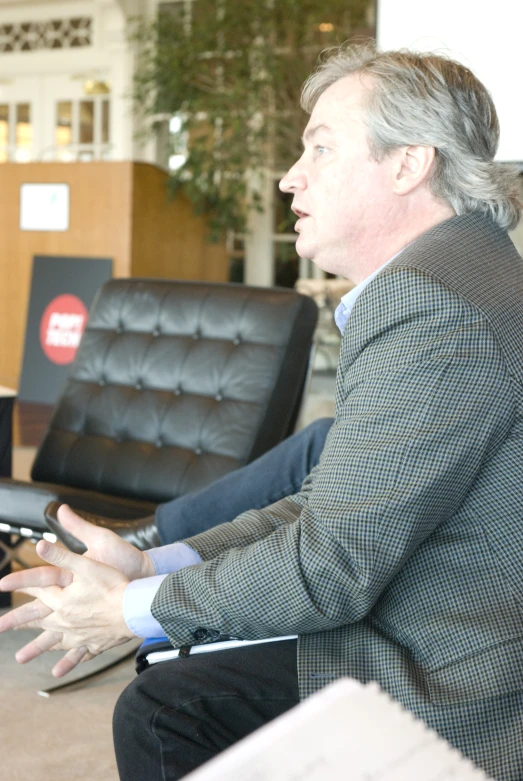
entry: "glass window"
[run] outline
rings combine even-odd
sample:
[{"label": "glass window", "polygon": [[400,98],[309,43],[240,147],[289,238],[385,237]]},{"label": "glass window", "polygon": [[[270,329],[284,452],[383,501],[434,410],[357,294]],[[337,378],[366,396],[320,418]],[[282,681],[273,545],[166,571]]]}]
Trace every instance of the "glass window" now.
[{"label": "glass window", "polygon": [[103,81],[91,80],[86,80],[83,85],[83,91],[85,95],[96,95],[109,94],[111,90],[110,86],[107,82]]},{"label": "glass window", "polygon": [[274,250],[275,266],[275,285],[283,287],[294,287],[295,283],[299,276],[300,266],[300,260],[293,244],[284,242],[275,242]]},{"label": "glass window", "polygon": [[0,104],[0,162],[7,162],[8,158],[9,132],[9,108],[8,104]]},{"label": "glass window", "polygon": [[16,162],[28,162],[31,158],[33,136],[33,132],[30,115],[30,104],[26,103],[21,103],[16,105],[16,120],[15,143],[16,148],[15,155]]},{"label": "glass window", "polygon": [[279,180],[274,181],[274,195],[273,199],[274,205],[274,220],[275,218],[274,232],[278,234],[291,234],[293,243],[295,243],[294,225],[297,219],[296,215],[290,209],[293,198],[292,193],[284,193],[279,188]]},{"label": "glass window", "polygon": [[243,283],[244,279],[245,241],[243,235],[236,234],[232,231],[227,231],[227,249],[229,257],[229,282]]},{"label": "glass window", "polygon": [[110,104],[109,100],[102,100],[101,107],[101,142],[105,144],[110,142]]},{"label": "glass window", "polygon": [[56,109],[55,144],[58,146],[67,146],[72,144],[72,101],[58,101]]},{"label": "glass window", "polygon": [[79,144],[92,144],[94,141],[94,101],[90,100],[88,101],[80,101]]}]

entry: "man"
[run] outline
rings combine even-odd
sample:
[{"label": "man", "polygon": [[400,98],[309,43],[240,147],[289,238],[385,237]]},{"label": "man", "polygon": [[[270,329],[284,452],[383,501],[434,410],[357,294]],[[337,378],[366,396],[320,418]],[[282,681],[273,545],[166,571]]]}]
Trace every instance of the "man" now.
[{"label": "man", "polygon": [[297,494],[179,543],[144,554],[63,509],[59,515],[67,530],[85,540],[94,562],[40,541],[37,549],[44,560],[61,566],[8,576],[2,588],[25,586],[38,600],[3,617],[0,630],[17,625],[42,627],[44,632],[18,655],[22,662],[51,647],[70,649],[55,671],[59,674],[80,661],[147,629],[147,606],[175,646],[230,636],[252,639],[295,634],[299,638],[157,664],[139,676],[121,696],[115,712],[115,745],[121,779],[176,779],[335,678],[345,675],[375,681],[500,781],[517,781],[523,774],[523,628],[521,607],[523,551],[521,535],[523,432],[523,266],[504,229],[515,225],[521,212],[513,173],[493,162],[498,140],[498,122],[488,93],[466,68],[442,58],[354,46],[330,57],[304,86],[303,105],[311,114],[304,136],[304,154],[280,183],[293,197],[299,253],[327,271],[348,277],[357,285],[336,315],[343,332],[336,392],[336,416],[319,463]]}]

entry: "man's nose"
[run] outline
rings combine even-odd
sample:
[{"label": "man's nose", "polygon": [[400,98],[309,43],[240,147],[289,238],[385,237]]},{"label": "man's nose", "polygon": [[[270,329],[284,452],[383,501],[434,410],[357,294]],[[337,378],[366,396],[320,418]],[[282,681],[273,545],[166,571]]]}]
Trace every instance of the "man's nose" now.
[{"label": "man's nose", "polygon": [[305,189],[306,185],[306,179],[304,171],[300,165],[300,161],[297,161],[284,176],[279,183],[279,187],[282,192],[290,193],[299,190]]}]

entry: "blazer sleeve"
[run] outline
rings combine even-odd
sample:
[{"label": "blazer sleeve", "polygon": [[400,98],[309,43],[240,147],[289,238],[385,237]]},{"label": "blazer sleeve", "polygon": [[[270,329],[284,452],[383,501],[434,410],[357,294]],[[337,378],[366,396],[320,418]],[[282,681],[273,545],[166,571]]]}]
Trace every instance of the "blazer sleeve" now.
[{"label": "blazer sleeve", "polygon": [[505,438],[516,415],[511,383],[502,354],[488,324],[475,308],[439,282],[403,271],[400,282],[389,274],[359,298],[344,335],[337,381],[336,417],[319,464],[301,493],[263,510],[247,512],[232,521],[185,541],[201,555],[203,563],[166,577],[153,603],[152,611],[174,644],[193,642],[195,629],[249,639],[292,633],[301,634],[331,629],[363,619],[398,571],[437,526],[456,513],[485,461]]}]

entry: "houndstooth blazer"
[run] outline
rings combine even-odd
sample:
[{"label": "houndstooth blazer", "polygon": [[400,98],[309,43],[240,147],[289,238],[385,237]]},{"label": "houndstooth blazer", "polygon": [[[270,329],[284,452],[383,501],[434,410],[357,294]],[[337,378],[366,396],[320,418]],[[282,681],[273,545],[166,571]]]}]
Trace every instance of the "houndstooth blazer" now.
[{"label": "houndstooth blazer", "polygon": [[452,218],[426,233],[379,273],[358,298],[342,340],[337,380],[335,421],[318,466],[306,480],[300,493],[262,510],[250,512],[186,541],[205,562],[167,577],[153,602],[153,612],[175,645],[193,642],[196,628],[249,639],[297,633],[300,694],[305,696],[341,675],[376,681],[499,781],[522,781],[523,765],[523,264],[506,233],[478,214]]}]

